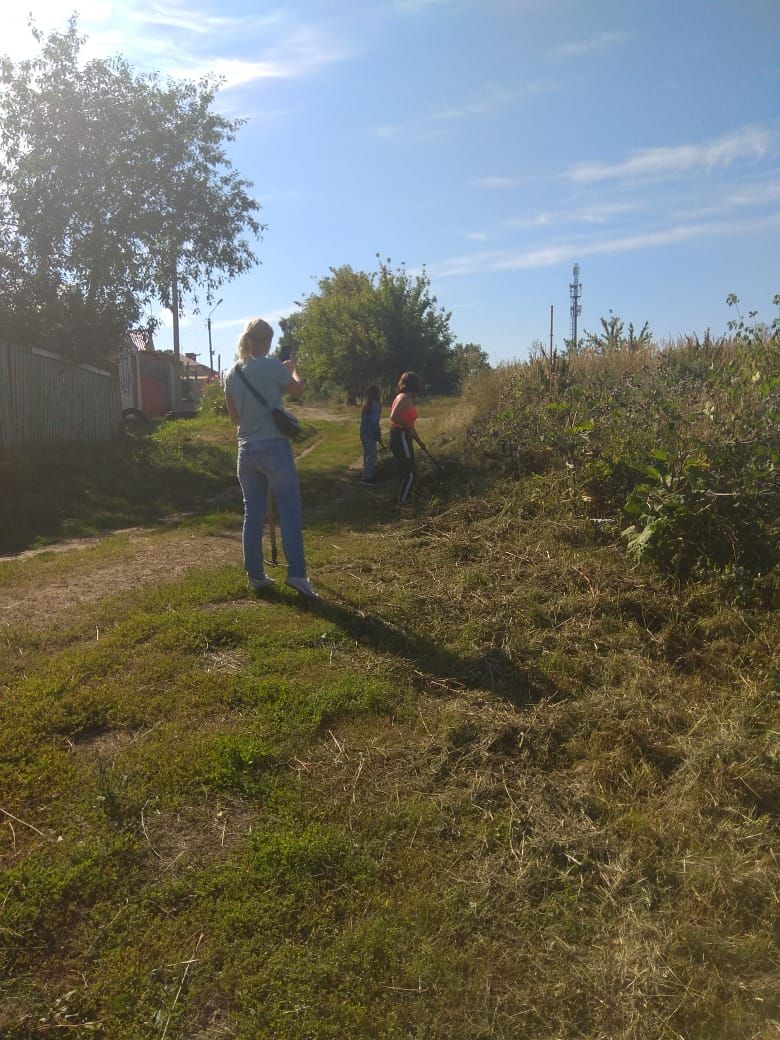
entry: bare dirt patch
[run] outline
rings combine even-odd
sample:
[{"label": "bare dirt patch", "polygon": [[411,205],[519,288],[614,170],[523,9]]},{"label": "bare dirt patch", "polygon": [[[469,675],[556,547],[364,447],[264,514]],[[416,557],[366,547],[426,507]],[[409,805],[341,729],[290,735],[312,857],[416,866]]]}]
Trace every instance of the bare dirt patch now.
[{"label": "bare dirt patch", "polygon": [[[173,529],[164,531],[134,527],[100,536],[78,538],[0,558],[0,563],[30,562],[31,567],[22,569],[6,585],[0,585],[0,629],[39,631],[51,625],[53,619],[66,616],[66,612],[149,582],[170,582],[195,566],[200,569],[241,563],[241,532],[204,535]],[[304,409],[305,418],[324,421],[340,421],[349,417],[315,406]],[[107,540],[118,535],[126,535],[127,543],[104,551]],[[326,437],[320,436],[300,454],[300,459],[322,444]],[[174,525],[188,513],[165,518],[163,524]],[[362,458],[356,460],[345,473],[354,472],[362,467]],[[329,502],[324,509],[310,510],[309,515],[321,515],[331,507]]]},{"label": "bare dirt patch", "polygon": [[351,418],[358,414],[356,409],[354,413],[346,409],[346,405],[343,411],[334,411],[326,406],[312,405],[305,405],[298,410],[306,420],[314,422],[318,421],[337,422],[342,422]]},{"label": "bare dirt patch", "polygon": [[108,596],[154,581],[169,582],[192,568],[214,567],[241,561],[240,533],[205,536],[178,532],[163,536],[141,532],[132,536],[129,543],[107,558],[84,554],[83,549],[101,544],[99,539],[88,547],[66,543],[61,552],[73,552],[73,559],[50,576],[38,569],[33,573],[22,575],[8,587],[0,587],[0,627],[22,627],[30,631],[46,628],[54,618],[75,607],[96,602]]},{"label": "bare dirt patch", "polygon": [[206,673],[234,674],[244,670],[249,659],[247,652],[241,648],[235,648],[225,651],[211,652],[204,655],[204,666]]},{"label": "bare dirt patch", "polygon": [[120,535],[126,535],[131,537],[147,533],[146,529],[138,527],[112,530],[109,535],[97,535],[71,539],[49,545],[27,550],[12,554],[0,555],[0,564],[8,562],[19,562],[46,554],[59,554],[93,548],[105,541],[106,537]]},{"label": "bare dirt patch", "polygon": [[206,864],[240,846],[251,832],[258,815],[256,810],[235,801],[215,802],[205,801],[201,805],[187,806],[175,811],[161,811],[151,802],[144,807],[141,829],[152,852],[157,858],[162,872]]},{"label": "bare dirt patch", "polygon": [[115,730],[99,726],[88,728],[75,735],[72,740],[64,738],[66,744],[74,751],[82,751],[91,752],[111,758],[117,756],[127,747],[138,739],[139,734],[124,730]]}]

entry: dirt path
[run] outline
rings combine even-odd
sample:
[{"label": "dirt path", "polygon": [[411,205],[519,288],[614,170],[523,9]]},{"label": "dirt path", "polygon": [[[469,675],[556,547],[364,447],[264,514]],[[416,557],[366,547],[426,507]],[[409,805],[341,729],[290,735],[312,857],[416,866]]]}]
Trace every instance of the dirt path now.
[{"label": "dirt path", "polygon": [[303,418],[313,422],[317,421],[342,422],[349,420],[352,416],[350,412],[346,411],[340,414],[329,410],[325,406],[309,405],[300,406],[300,412]]},{"label": "dirt path", "polygon": [[[40,631],[71,609],[95,603],[108,596],[151,582],[169,582],[193,567],[207,568],[241,564],[241,530],[210,535],[175,527],[168,529],[134,527],[99,537],[79,538],[1,558],[0,565],[26,564],[5,583],[0,583],[0,632],[12,630]],[[360,457],[344,471],[352,475],[362,464]],[[106,542],[122,535],[126,541],[109,548]],[[325,439],[320,436],[300,457],[315,449]],[[166,522],[173,524],[182,517],[169,517]]]},{"label": "dirt path", "polygon": [[[6,583],[0,583],[0,632],[23,628],[28,631],[40,631],[71,609],[97,602],[106,597],[153,581],[168,582],[193,567],[217,567],[241,562],[241,531],[208,535],[173,526],[169,529],[135,527],[100,536],[74,539],[10,556],[0,557],[0,577],[3,564],[27,564]],[[306,408],[307,418],[339,422],[343,417],[318,408]],[[344,484],[351,485],[362,468],[362,455],[346,466]],[[126,542],[107,551],[106,540],[124,535]],[[300,459],[316,448],[326,439],[321,435],[300,454]],[[183,516],[167,517],[164,523],[175,525]]]},{"label": "dirt path", "polygon": [[0,586],[0,630],[22,628],[28,631],[38,631],[49,626],[54,618],[70,610],[145,583],[170,581],[193,567],[214,567],[241,562],[241,532],[208,536],[181,530],[162,533],[133,528],[127,543],[106,556],[100,549],[105,539],[82,539],[63,544],[50,551],[56,553],[56,559],[51,560],[51,572],[47,573],[49,560],[34,560],[35,566],[5,586]]}]

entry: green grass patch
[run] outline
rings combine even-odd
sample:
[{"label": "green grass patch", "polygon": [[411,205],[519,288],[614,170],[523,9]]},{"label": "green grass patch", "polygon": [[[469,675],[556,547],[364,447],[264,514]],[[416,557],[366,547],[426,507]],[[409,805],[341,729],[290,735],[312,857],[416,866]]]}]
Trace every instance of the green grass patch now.
[{"label": "green grass patch", "polygon": [[[286,588],[256,597],[248,591],[238,559],[200,557],[180,575],[113,591],[34,632],[5,630],[0,650],[0,905],[0,1033],[15,1040],[71,1033],[122,1040],[162,1036],[372,1040],[582,1037],[757,1040],[772,1030],[776,856],[777,628],[769,611],[719,596],[719,580],[678,584],[627,557],[584,513],[565,473],[491,483],[463,463],[452,486],[423,470],[424,497],[401,518],[390,509],[393,481],[370,498],[344,472],[360,450],[350,415],[337,423],[322,422],[300,467],[307,508],[306,547],[323,603],[307,604]],[[20,561],[4,572],[13,594],[129,561],[135,543],[120,539],[105,547]],[[156,550],[236,533],[237,512],[209,509],[152,539]],[[160,450],[185,456],[196,448],[173,430]],[[219,429],[207,424],[187,435],[219,438]]]}]

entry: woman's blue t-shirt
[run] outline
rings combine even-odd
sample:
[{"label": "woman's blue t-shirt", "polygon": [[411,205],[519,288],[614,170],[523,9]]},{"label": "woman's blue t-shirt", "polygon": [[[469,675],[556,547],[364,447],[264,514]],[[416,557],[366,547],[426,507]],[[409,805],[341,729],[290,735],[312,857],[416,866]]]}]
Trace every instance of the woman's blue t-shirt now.
[{"label": "woman's blue t-shirt", "polygon": [[[225,388],[236,406],[239,415],[238,434],[239,443],[272,438],[285,438],[276,426],[270,409],[281,407],[284,389],[290,382],[290,372],[277,358],[259,357],[235,366],[226,377]],[[268,407],[263,406],[248,389],[235,370],[240,367],[245,377],[267,402]]]}]

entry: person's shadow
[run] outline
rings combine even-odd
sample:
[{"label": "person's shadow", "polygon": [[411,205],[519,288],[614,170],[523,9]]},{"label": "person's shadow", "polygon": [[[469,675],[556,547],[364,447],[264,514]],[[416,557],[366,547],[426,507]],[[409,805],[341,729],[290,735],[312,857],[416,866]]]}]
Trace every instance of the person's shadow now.
[{"label": "person's shadow", "polygon": [[502,650],[496,647],[472,656],[460,655],[415,632],[405,630],[384,620],[376,614],[358,609],[333,589],[327,589],[325,598],[307,599],[300,597],[299,604],[310,613],[321,617],[339,628],[357,643],[379,652],[388,652],[408,660],[419,685],[441,687],[443,691],[455,692],[458,687],[486,690],[519,707],[533,703],[545,697],[553,696],[557,691],[548,678],[518,665]]}]

